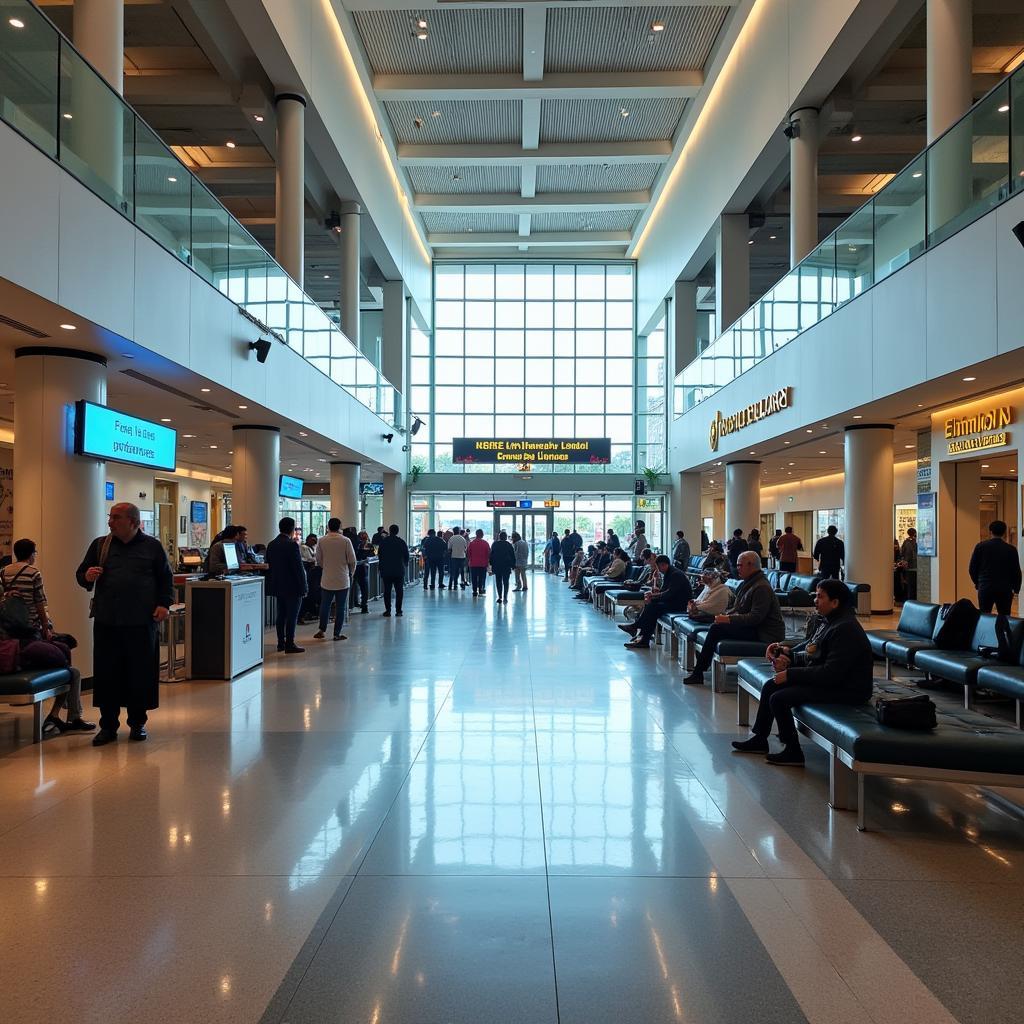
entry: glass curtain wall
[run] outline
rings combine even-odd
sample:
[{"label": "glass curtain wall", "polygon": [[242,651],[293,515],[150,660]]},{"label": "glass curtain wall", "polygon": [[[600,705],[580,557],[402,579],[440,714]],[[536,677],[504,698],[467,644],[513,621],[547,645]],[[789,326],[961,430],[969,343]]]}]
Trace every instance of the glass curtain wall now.
[{"label": "glass curtain wall", "polygon": [[[436,263],[434,277],[434,335],[414,331],[411,339],[410,408],[429,420],[412,442],[412,465],[425,471],[470,473],[517,472],[517,466],[453,466],[453,437],[611,437],[611,466],[573,466],[575,473],[630,472],[635,471],[634,412],[634,269],[632,264]],[[644,355],[644,380],[658,381],[660,352],[660,378],[664,392],[664,337],[651,357]],[[564,468],[534,465],[531,473],[566,472]]]}]

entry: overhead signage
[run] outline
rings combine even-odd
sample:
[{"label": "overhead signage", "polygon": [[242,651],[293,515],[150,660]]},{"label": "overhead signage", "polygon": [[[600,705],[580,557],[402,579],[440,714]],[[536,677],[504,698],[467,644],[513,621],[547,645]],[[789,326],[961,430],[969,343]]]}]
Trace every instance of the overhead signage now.
[{"label": "overhead signage", "polygon": [[177,430],[117,410],[82,400],[75,403],[74,453],[93,458],[141,466],[158,470],[175,471]]},{"label": "overhead signage", "polygon": [[383,482],[360,482],[360,493],[363,495],[378,496],[382,496],[384,492],[384,486]]},{"label": "overhead signage", "polygon": [[709,438],[711,451],[717,451],[721,438],[790,407],[792,403],[792,387],[784,387],[728,416],[723,416],[722,411],[717,411],[710,427]]},{"label": "overhead signage", "polygon": [[584,464],[609,464],[611,460],[611,438],[545,438],[537,439],[515,438],[453,438],[453,463],[458,464],[500,464],[513,463],[518,465],[538,463],[571,465]]},{"label": "overhead signage", "polygon": [[282,474],[279,483],[279,497],[294,499],[301,499],[303,491],[303,479]]},{"label": "overhead signage", "polygon": [[533,500],[488,500],[485,505],[490,508],[528,509],[532,509],[533,505]]},{"label": "overhead signage", "polygon": [[1013,409],[1009,406],[999,406],[967,416],[951,417],[944,421],[944,436],[947,441],[947,455],[955,455],[976,452],[1006,446],[1009,442],[1009,434],[1004,428],[1013,421]]},{"label": "overhead signage", "polygon": [[543,504],[545,508],[559,508],[561,503],[560,504],[560,500],[545,500]]}]

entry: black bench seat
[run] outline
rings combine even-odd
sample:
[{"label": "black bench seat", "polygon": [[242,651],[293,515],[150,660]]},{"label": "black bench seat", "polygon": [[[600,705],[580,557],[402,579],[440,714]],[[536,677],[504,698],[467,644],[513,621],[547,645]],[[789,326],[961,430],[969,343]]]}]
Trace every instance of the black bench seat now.
[{"label": "black bench seat", "polygon": [[[864,778],[868,775],[1014,787],[1024,787],[1024,734],[1019,730],[966,709],[939,710],[937,729],[927,732],[916,732],[879,725],[872,704],[856,706],[821,704],[793,709],[800,730],[830,754],[830,805],[837,809],[857,809],[859,830],[865,829]],[[764,684],[773,678],[774,669],[762,659],[744,659],[738,665],[737,721],[741,725],[749,725],[749,696],[759,699]],[[904,696],[918,691],[887,682],[876,684],[876,694]]]},{"label": "black bench seat", "polygon": [[0,703],[22,706],[31,704],[33,708],[33,742],[41,743],[43,722],[42,707],[44,700],[69,692],[72,673],[67,668],[60,669],[45,669],[25,670],[0,676]]},{"label": "black bench seat", "polygon": [[889,643],[896,645],[903,643],[914,645],[921,643],[926,646],[916,647],[900,648],[901,654],[905,654],[908,660],[917,649],[927,649],[934,645],[933,638],[936,631],[940,607],[936,604],[912,601],[906,601],[902,607],[900,617],[895,630],[867,630],[866,633],[874,656],[886,660],[886,678],[891,678],[891,656],[888,651]]}]

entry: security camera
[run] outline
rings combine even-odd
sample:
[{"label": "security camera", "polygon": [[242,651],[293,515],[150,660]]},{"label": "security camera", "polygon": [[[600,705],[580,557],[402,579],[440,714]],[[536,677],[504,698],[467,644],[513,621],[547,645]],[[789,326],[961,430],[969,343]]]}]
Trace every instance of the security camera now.
[{"label": "security camera", "polygon": [[382,434],[382,438],[389,443],[389,444],[393,442],[394,437],[394,433],[386,433]]},{"label": "security camera", "polygon": [[261,364],[266,362],[271,350],[271,342],[263,337],[257,340],[249,343],[248,348],[250,351],[255,350],[257,354],[257,360]]},{"label": "security camera", "polygon": [[408,452],[410,450],[410,446],[406,444],[407,445],[403,445],[401,450],[404,452]]},{"label": "security camera", "polygon": [[800,137],[800,126],[799,122],[794,120],[787,123],[783,129],[783,134],[790,140]]},{"label": "security camera", "polygon": [[412,424],[410,428],[410,433],[415,436],[418,432],[420,428],[424,425],[422,420],[416,415]]}]

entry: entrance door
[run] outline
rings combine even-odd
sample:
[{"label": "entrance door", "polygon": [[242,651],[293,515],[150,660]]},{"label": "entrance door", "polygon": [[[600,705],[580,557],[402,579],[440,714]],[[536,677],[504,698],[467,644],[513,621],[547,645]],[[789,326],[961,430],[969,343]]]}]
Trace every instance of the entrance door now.
[{"label": "entrance door", "polygon": [[532,569],[544,567],[543,549],[553,529],[554,514],[551,510],[543,511],[510,510],[494,512],[494,537],[503,530],[511,536],[512,532],[519,533],[530,546],[531,555],[528,567]]}]

